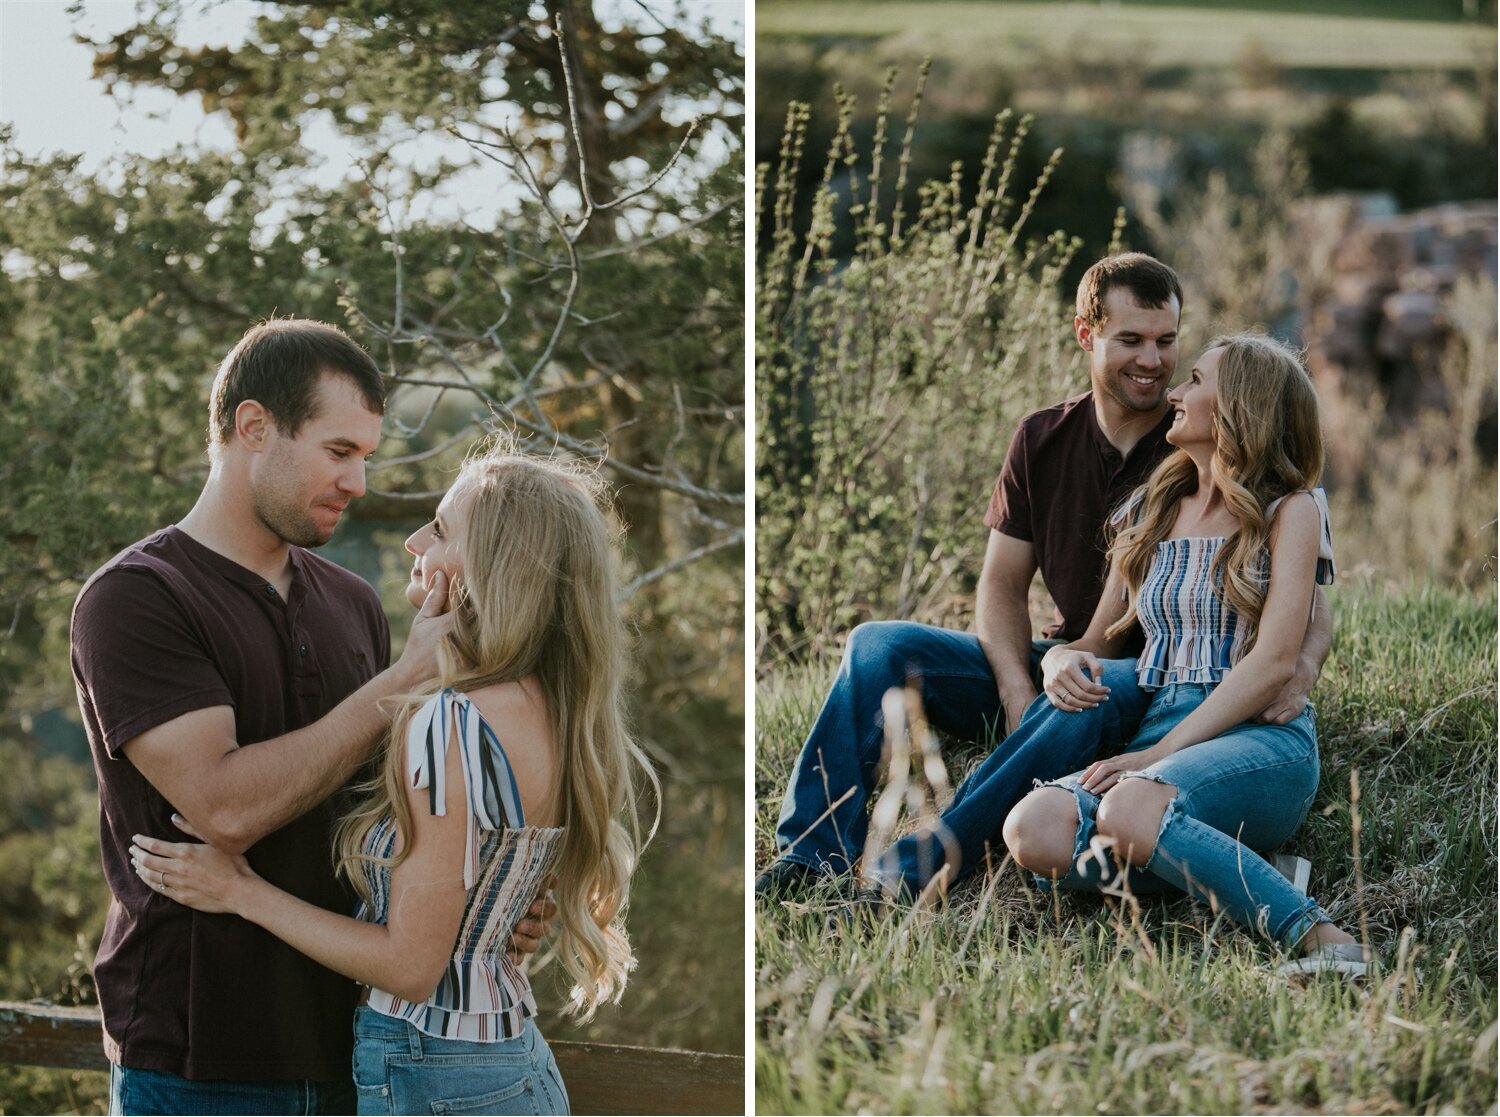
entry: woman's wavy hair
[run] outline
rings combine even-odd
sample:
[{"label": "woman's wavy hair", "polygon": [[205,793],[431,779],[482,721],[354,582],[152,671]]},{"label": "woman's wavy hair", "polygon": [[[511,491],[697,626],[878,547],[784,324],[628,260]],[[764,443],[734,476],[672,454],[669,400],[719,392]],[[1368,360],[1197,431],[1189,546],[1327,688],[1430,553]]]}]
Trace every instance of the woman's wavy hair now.
[{"label": "woman's wavy hair", "polygon": [[[463,572],[450,589],[454,627],[439,652],[439,677],[399,699],[376,778],[362,787],[361,805],[342,818],[333,837],[338,869],[368,903],[370,899],[366,871],[372,864],[398,865],[410,850],[411,820],[405,788],[404,741],[411,716],[433,693],[448,685],[463,692],[535,676],[545,697],[558,759],[559,825],[563,826],[555,892],[560,930],[557,951],[575,984],[568,1011],[589,1019],[600,1003],[618,1000],[635,961],[623,924],[632,873],[656,822],[643,839],[638,800],[642,782],[651,786],[659,822],[660,786],[652,767],[627,728],[623,700],[628,639],[616,599],[616,563],[603,483],[595,473],[571,462],[516,453],[502,443],[469,460],[454,485],[470,490],[461,548]],[[372,826],[388,815],[395,818],[400,852],[390,859],[373,858],[364,847]]]},{"label": "woman's wavy hair", "polygon": [[[1281,342],[1258,333],[1216,336],[1204,350],[1224,349],[1218,367],[1214,417],[1215,451],[1211,464],[1212,476],[1239,525],[1216,555],[1212,568],[1215,591],[1226,605],[1246,620],[1252,643],[1266,593],[1264,554],[1270,527],[1265,510],[1276,499],[1316,485],[1323,469],[1324,452],[1317,394],[1297,352]],[[1181,499],[1197,491],[1198,471],[1189,453],[1178,448],[1155,469],[1145,485],[1139,511],[1114,539],[1108,555],[1123,576],[1128,600],[1126,614],[1107,631],[1112,636],[1125,631],[1138,617],[1138,595],[1159,542],[1170,534]]]}]

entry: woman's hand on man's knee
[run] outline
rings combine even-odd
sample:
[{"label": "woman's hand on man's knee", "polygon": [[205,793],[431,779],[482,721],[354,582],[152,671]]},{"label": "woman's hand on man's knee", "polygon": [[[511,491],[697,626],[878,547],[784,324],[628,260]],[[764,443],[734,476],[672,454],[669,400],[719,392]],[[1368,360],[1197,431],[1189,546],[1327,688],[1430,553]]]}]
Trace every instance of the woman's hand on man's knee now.
[{"label": "woman's hand on man's knee", "polygon": [[1098,658],[1090,653],[1062,645],[1049,649],[1042,661],[1043,690],[1054,707],[1071,713],[1096,707],[1109,697],[1109,688],[1103,684],[1103,667]]}]

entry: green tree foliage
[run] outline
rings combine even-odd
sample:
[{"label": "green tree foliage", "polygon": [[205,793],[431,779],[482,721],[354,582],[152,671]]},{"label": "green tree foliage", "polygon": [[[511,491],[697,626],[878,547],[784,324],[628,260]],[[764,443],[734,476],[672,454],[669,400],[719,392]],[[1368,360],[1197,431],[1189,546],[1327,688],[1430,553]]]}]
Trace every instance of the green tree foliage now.
[{"label": "green tree foliage", "polygon": [[[330,122],[366,163],[369,172],[332,193],[285,200],[291,212],[338,223],[346,235],[324,225],[289,232],[290,248],[311,255],[309,276],[329,298],[337,284],[364,325],[392,350],[393,370],[417,376],[464,365],[492,403],[504,401],[538,363],[590,383],[543,425],[609,432],[611,460],[639,467],[659,462],[671,445],[679,470],[698,433],[711,448],[723,441],[714,421],[741,405],[740,277],[732,265],[741,240],[737,160],[742,62],[734,45],[679,16],[685,28],[647,14],[635,22],[605,23],[587,4],[361,0],[271,6],[240,50],[189,49],[176,41],[180,0],[161,0],[147,19],[99,47],[95,69],[110,88],[153,85],[200,96],[206,109],[230,114],[241,142],[222,187],[264,212],[284,196],[294,172],[316,164],[308,132]],[[402,213],[414,192],[441,188],[480,156],[497,161],[496,187],[523,188],[493,233],[451,224],[425,228]],[[648,566],[664,558],[657,489],[639,484],[624,498],[634,547]],[[449,133],[474,141],[472,150],[457,145],[427,172],[395,167],[397,146],[423,135]]]}]

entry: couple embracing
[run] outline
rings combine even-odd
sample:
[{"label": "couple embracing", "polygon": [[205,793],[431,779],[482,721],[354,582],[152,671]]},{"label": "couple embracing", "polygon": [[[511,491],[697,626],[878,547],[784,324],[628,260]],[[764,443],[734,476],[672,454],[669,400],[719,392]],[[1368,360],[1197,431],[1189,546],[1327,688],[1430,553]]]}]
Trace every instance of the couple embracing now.
[{"label": "couple embracing", "polygon": [[[1326,501],[1318,484],[1324,452],[1315,392],[1297,354],[1273,339],[1251,334],[1214,338],[1173,389],[1183,292],[1173,270],[1150,256],[1133,253],[1101,259],[1080,280],[1073,329],[1090,367],[1091,391],[1025,417],[1011,443],[984,521],[990,530],[972,635],[904,622],[868,622],[851,633],[840,669],[797,760],[776,830],[778,857],[756,880],[756,895],[778,900],[852,873],[865,845],[868,800],[880,775],[882,694],[914,679],[930,725],[956,737],[979,741],[1001,726],[1005,736],[955,791],[934,829],[909,835],[859,869],[866,883],[842,918],[878,913],[893,895],[909,901],[970,874],[1001,846],[1045,888],[1184,890],[1262,933],[1294,957],[1286,970],[1363,973],[1365,952],[1306,895],[1307,862],[1273,855],[1304,819],[1316,792],[1320,767],[1310,693],[1329,649],[1331,622],[1319,585],[1332,582],[1333,556]],[[1032,641],[1026,594],[1038,569],[1057,607],[1057,620]]]},{"label": "couple embracing", "polygon": [[558,921],[558,948],[584,1015],[620,992],[633,961],[620,919],[640,842],[634,788],[651,773],[625,727],[620,699],[626,656],[609,529],[595,477],[562,462],[491,451],[470,460],[429,521],[405,542],[414,559],[406,598],[418,611],[400,658],[390,667],[390,633],[376,593],[362,580],[314,554],[365,487],[365,463],[380,441],[386,389],[370,356],[336,328],[301,320],[271,320],[250,330],[220,365],[210,400],[210,478],[186,517],[116,555],[80,591],[72,622],[72,665],[99,781],[104,869],[113,898],[94,970],[111,1070],[111,1113],[567,1112],[566,1091],[533,1019],[537,1007],[519,960]]}]

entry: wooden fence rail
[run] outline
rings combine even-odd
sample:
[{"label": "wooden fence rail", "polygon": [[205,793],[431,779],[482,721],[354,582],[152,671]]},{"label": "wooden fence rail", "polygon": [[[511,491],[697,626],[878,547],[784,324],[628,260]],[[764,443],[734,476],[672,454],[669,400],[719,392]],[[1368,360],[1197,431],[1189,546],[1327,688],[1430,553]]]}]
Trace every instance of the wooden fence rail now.
[{"label": "wooden fence rail", "polygon": [[[566,1084],[574,1114],[743,1115],[744,1111],[745,1060],[741,1057],[700,1052],[559,1041],[550,1044]],[[102,1071],[109,1069],[103,1053],[99,1010],[0,1001],[0,1063]]]}]

